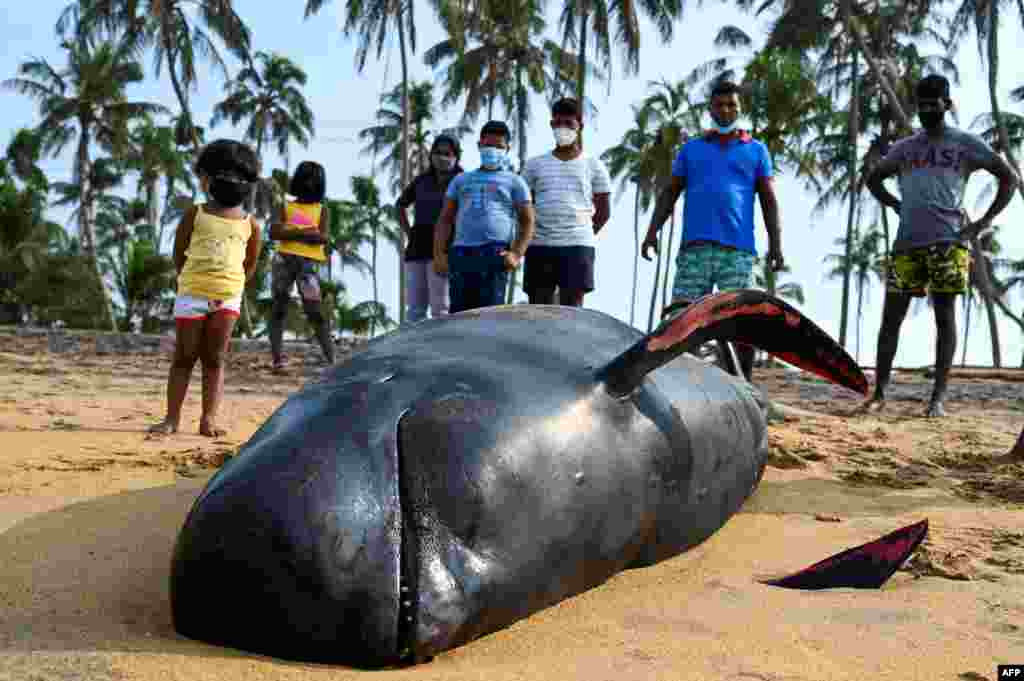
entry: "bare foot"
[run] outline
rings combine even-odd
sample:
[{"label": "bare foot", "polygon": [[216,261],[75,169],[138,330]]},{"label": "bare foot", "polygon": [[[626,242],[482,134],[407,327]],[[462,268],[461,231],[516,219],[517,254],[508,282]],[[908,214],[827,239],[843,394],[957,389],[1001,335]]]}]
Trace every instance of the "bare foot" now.
[{"label": "bare foot", "polygon": [[942,400],[932,400],[924,415],[927,418],[940,418],[946,416],[944,405]]},{"label": "bare foot", "polygon": [[226,430],[219,427],[211,421],[204,421],[206,420],[200,422],[199,430],[199,434],[208,437],[216,438],[217,437],[221,437],[227,434]]},{"label": "bare foot", "polygon": [[865,415],[879,413],[885,410],[886,403],[884,397],[874,396],[864,402],[853,411],[851,415]]},{"label": "bare foot", "polygon": [[149,433],[157,435],[169,435],[177,432],[178,428],[178,424],[168,419],[166,419],[152,426],[148,430]]}]

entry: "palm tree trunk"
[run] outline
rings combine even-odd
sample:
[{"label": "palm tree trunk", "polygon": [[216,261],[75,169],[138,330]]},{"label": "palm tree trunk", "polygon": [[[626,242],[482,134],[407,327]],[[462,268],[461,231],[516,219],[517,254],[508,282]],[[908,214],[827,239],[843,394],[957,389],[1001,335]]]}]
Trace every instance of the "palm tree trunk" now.
[{"label": "palm tree trunk", "polygon": [[[883,262],[887,272],[890,254],[890,234],[888,216],[888,207],[884,204],[879,204],[883,233]],[[882,122],[880,135],[882,149],[887,151],[889,147],[889,121],[887,117]]]},{"label": "palm tree trunk", "polygon": [[[520,175],[523,171],[528,157],[528,143],[526,131],[528,123],[526,109],[526,99],[528,95],[522,81],[522,66],[516,65],[516,99],[519,140],[518,144],[520,160]],[[506,304],[513,304],[517,285],[519,269],[511,271],[507,293]]]},{"label": "palm tree trunk", "polygon": [[[988,267],[976,263],[975,270],[978,276],[978,284],[983,300],[991,299],[995,306],[1011,320],[1024,332],[1024,318],[1015,314],[995,289]],[[977,238],[972,240],[973,256],[975,263],[982,262],[987,264],[987,260],[984,256],[983,251]]]},{"label": "palm tree trunk", "polygon": [[103,321],[111,330],[116,331],[116,318],[110,296],[105,285],[98,257],[95,230],[95,210],[89,153],[90,138],[86,125],[81,125],[81,133],[77,152],[76,169],[80,186],[80,202],[78,220],[79,232],[84,250],[99,287],[105,317]]},{"label": "palm tree trunk", "polygon": [[1024,199],[1024,183],[1020,182],[1020,167],[1010,144],[1008,132],[998,99],[998,87],[999,53],[998,49],[999,1],[993,0],[988,3],[989,11],[989,31],[987,43],[988,79],[991,112],[997,132],[997,138],[1001,149],[1018,177],[1017,189]]},{"label": "palm tree trunk", "polygon": [[[378,277],[378,251],[379,229],[378,220],[374,220],[373,227],[372,254],[372,276],[373,298],[376,307],[379,302]],[[375,334],[375,326],[376,316],[375,314],[370,323],[370,333],[371,339]],[[399,248],[399,259],[403,266],[403,271],[402,288],[404,291],[404,254]],[[404,295],[399,299],[404,306]],[[400,316],[400,320],[404,322],[404,314]]]},{"label": "palm tree trunk", "polygon": [[992,359],[994,368],[1001,368],[1001,349],[999,337],[998,322],[995,310],[995,300],[997,299],[992,282],[988,259],[982,250],[979,239],[975,238],[971,240],[974,248],[974,265],[982,291],[982,299],[986,309],[989,325],[992,348]]},{"label": "palm tree trunk", "polygon": [[658,249],[655,272],[650,305],[647,331],[650,333],[654,327],[654,315],[657,302],[657,296],[659,285],[662,256],[663,249],[662,246],[662,232],[658,232]]},{"label": "palm tree trunk", "polygon": [[[777,291],[778,275],[773,270],[766,256],[763,260],[763,276],[768,294],[774,297],[777,295]],[[763,362],[763,366],[767,368],[772,368],[780,366],[771,355],[765,352],[758,351],[758,354]]]},{"label": "palm tree trunk", "polygon": [[488,66],[489,93],[488,98],[488,120],[494,120],[494,107],[497,96],[497,80],[495,66],[493,63]]},{"label": "palm tree trunk", "polygon": [[840,11],[847,33],[853,36],[857,51],[864,56],[872,73],[884,92],[902,128],[909,131],[913,127],[910,118],[904,110],[891,81],[879,62],[870,49],[860,29],[859,22],[852,15],[852,0],[841,0]]},{"label": "palm tree trunk", "polygon": [[[576,97],[580,107],[584,106],[585,87],[586,75],[586,60],[588,33],[589,11],[589,0],[578,0],[580,4],[580,38],[577,69]],[[579,143],[582,147],[583,141],[583,130],[581,129],[578,136]]]},{"label": "palm tree trunk", "polygon": [[633,273],[632,292],[630,306],[630,325],[635,327],[635,317],[637,297],[639,261],[640,257],[639,211],[640,199],[640,181],[638,177],[634,183],[635,193],[634,218],[634,254]]},{"label": "palm tree trunk", "polygon": [[[154,175],[146,178],[145,187],[147,222],[155,231],[159,223],[158,189],[158,176]],[[159,240],[157,243],[157,250],[159,250]]]},{"label": "palm tree trunk", "polygon": [[[398,33],[400,49],[402,77],[402,89],[401,160],[401,184],[403,188],[408,186],[410,179],[409,156],[409,129],[411,117],[409,93],[408,57],[407,53],[405,29],[405,13],[408,9],[407,5],[399,12],[398,21]],[[399,323],[405,322],[406,313],[405,270],[404,247],[404,233],[399,229],[398,245],[399,257]],[[377,248],[377,239],[375,233],[374,248]],[[376,277],[376,268],[373,275]]]},{"label": "palm tree trunk", "polygon": [[882,257],[887,269],[890,255],[890,236],[889,223],[887,215],[888,208],[884,205],[880,206],[884,243]]},{"label": "palm tree trunk", "polygon": [[970,328],[972,301],[971,291],[970,288],[964,296],[964,315],[965,319],[964,324],[963,341],[961,365],[962,369],[966,364],[966,357]]},{"label": "palm tree trunk", "polygon": [[[264,127],[260,126],[258,135],[256,139],[256,157],[262,160],[262,149],[264,145],[265,135]],[[268,178],[259,177],[259,182],[269,193],[271,197],[273,196],[272,183],[272,172]],[[255,211],[255,193],[251,193],[245,202],[244,207],[247,213],[252,213]],[[273,213],[273,208],[271,207],[271,213]],[[268,203],[272,204],[273,200]]]},{"label": "palm tree trunk", "polygon": [[187,96],[175,70],[177,63],[177,52],[170,42],[169,37],[165,37],[164,46],[167,59],[167,67],[174,92],[179,102],[188,127],[193,146],[194,153],[197,160],[200,150],[200,140],[193,119]]},{"label": "palm tree trunk", "polygon": [[664,278],[662,288],[662,310],[669,304],[668,296],[669,288],[670,265],[671,263],[670,256],[670,250],[674,240],[675,216],[674,210],[670,218],[670,228],[667,240],[664,245],[665,255],[665,265],[663,275]]},{"label": "palm tree trunk", "polygon": [[859,277],[857,284],[857,306],[855,358],[857,363],[859,364],[860,347],[862,324],[862,316],[863,290],[865,282],[864,279]]},{"label": "palm tree trunk", "polygon": [[845,348],[848,319],[848,312],[852,269],[851,264],[851,256],[855,242],[857,228],[855,219],[857,199],[857,142],[859,135],[859,125],[858,114],[859,110],[858,89],[858,53],[854,51],[851,77],[852,85],[848,118],[849,172],[849,206],[843,267],[839,338],[839,344]]}]

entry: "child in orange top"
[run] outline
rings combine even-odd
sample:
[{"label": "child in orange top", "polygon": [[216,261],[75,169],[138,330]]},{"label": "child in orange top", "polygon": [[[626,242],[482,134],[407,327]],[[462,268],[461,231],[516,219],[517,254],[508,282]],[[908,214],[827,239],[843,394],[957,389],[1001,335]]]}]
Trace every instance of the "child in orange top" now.
[{"label": "child in orange top", "polygon": [[302,161],[290,181],[289,192],[296,200],[289,201],[271,224],[270,238],[280,243],[272,263],[273,297],[270,325],[270,341],[274,371],[283,369],[282,342],[284,325],[292,288],[297,283],[305,315],[315,332],[327,363],[334,363],[334,352],[327,322],[321,310],[321,295],[319,279],[319,267],[327,258],[325,247],[328,231],[329,213],[323,206],[326,185],[325,172],[321,165],[310,161]]},{"label": "child in orange top", "polygon": [[182,406],[195,362],[202,361],[202,410],[199,433],[214,438],[227,433],[216,425],[216,417],[223,391],[224,363],[234,324],[240,312],[245,284],[254,272],[261,247],[259,225],[241,208],[259,178],[260,160],[249,146],[230,140],[216,140],[203,149],[196,164],[202,188],[210,200],[190,209],[178,225],[175,238],[174,259],[178,274],[178,290],[175,302],[176,338],[174,357],[169,373],[167,393],[167,413],[164,420],[150,428],[150,432],[168,434],[178,431]]}]

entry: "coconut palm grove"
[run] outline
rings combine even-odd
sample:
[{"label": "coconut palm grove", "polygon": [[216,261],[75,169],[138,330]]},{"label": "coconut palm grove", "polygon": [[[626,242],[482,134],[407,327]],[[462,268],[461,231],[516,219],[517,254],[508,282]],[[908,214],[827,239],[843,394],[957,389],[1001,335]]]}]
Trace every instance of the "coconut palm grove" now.
[{"label": "coconut palm grove", "polygon": [[[193,166],[203,143],[224,137],[248,142],[264,160],[262,176],[248,208],[265,224],[285,200],[289,176],[300,159],[318,160],[327,166],[330,230],[322,272],[324,312],[334,335],[376,335],[403,322],[405,306],[401,282],[403,237],[393,204],[404,186],[428,166],[431,141],[442,132],[461,139],[463,167],[476,168],[476,134],[489,118],[508,121],[517,169],[548,147],[529,146],[548,130],[551,103],[567,95],[584,103],[583,148],[604,161],[612,175],[614,229],[627,234],[632,250],[599,248],[598,260],[615,261],[615,315],[641,329],[650,329],[671,297],[672,269],[681,229],[678,212],[664,227],[655,263],[640,259],[640,248],[657,195],[670,179],[672,160],[685,139],[706,129],[711,88],[722,78],[740,85],[743,125],[769,148],[776,173],[814,204],[810,214],[842,216],[813,226],[784,222],[783,241],[789,265],[807,256],[796,247],[809,228],[826,235],[833,248],[813,256],[819,279],[797,278],[789,268],[777,273],[759,259],[754,284],[800,305],[821,282],[839,283],[827,329],[858,359],[874,352],[866,317],[878,316],[898,215],[871,197],[865,180],[893,143],[918,129],[913,86],[926,74],[944,74],[953,84],[954,101],[964,80],[988,97],[978,114],[948,121],[983,138],[1019,172],[1024,129],[1024,89],[1017,66],[1024,19],[1016,3],[914,0],[798,0],[726,3],[744,21],[717,26],[712,51],[665,65],[647,55],[686,38],[691,19],[710,9],[681,1],[622,3],[605,0],[430,0],[288,0],[258,9],[320,26],[326,50],[338,52],[330,73],[308,67],[301,55],[263,45],[247,14],[256,3],[227,0],[82,0],[45,11],[51,25],[32,29],[60,48],[44,57],[13,55],[14,69],[0,75],[5,101],[31,102],[33,118],[8,121],[0,162],[0,323],[153,333],[170,330],[176,271],[171,256],[175,226],[192,204],[204,200]],[[1002,246],[1014,225],[1004,221],[973,242],[970,292],[958,303],[960,329],[981,328],[985,352],[975,356],[997,367],[1018,362],[1006,352],[1007,335],[1024,331],[1019,290],[1024,282],[1024,254]],[[360,158],[364,172],[345,174],[321,157],[336,131],[322,122],[346,117],[345,112],[316,110],[307,95],[313,80],[325,78],[373,92],[372,115],[348,128],[345,152]],[[256,274],[247,285],[237,335],[254,338],[267,335],[271,304],[270,265],[275,243],[265,240]],[[308,333],[297,299],[288,315],[288,329],[300,337]],[[616,92],[639,81],[644,95],[629,102]],[[976,51],[980,69],[965,73],[959,55]],[[991,202],[995,183],[981,187],[977,215]],[[154,82],[174,95],[157,101],[146,95]],[[507,302],[524,301],[518,280],[513,278]],[[969,334],[962,336],[957,362],[966,362]],[[212,108],[196,106],[199,95],[216,97]],[[386,81],[365,78],[385,63]],[[930,317],[925,299],[915,311]]]}]

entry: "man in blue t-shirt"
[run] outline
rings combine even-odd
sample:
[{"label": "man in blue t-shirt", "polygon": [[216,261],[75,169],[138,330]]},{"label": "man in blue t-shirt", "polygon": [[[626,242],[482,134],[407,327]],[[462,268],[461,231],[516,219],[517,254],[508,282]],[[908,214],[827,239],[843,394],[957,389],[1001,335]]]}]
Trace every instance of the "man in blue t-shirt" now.
[{"label": "man in blue t-shirt", "polygon": [[[671,183],[660,193],[642,249],[643,258],[650,261],[649,249],[658,250],[658,232],[670,216],[682,191],[687,192],[683,215],[683,232],[670,310],[675,311],[702,296],[712,293],[716,284],[720,291],[749,287],[756,253],[754,238],[754,194],[759,198],[769,242],[767,257],[769,265],[776,272],[783,269],[779,215],[772,179],[772,162],[766,146],[736,126],[740,108],[739,89],[736,84],[722,80],[712,90],[710,112],[716,128],[685,144],[673,162]],[[737,352],[744,375],[750,381],[754,358],[754,348],[737,344]]]},{"label": "man in blue t-shirt", "polygon": [[[510,137],[508,126],[503,121],[489,121],[482,128],[478,146],[481,158],[481,169],[458,175],[448,186],[445,204],[435,230],[434,251],[434,268],[437,273],[449,273],[450,313],[500,304],[504,302],[510,272],[519,266],[534,232],[534,213],[528,187],[522,178],[506,169]],[[453,223],[455,231],[450,248],[448,243]]]}]

